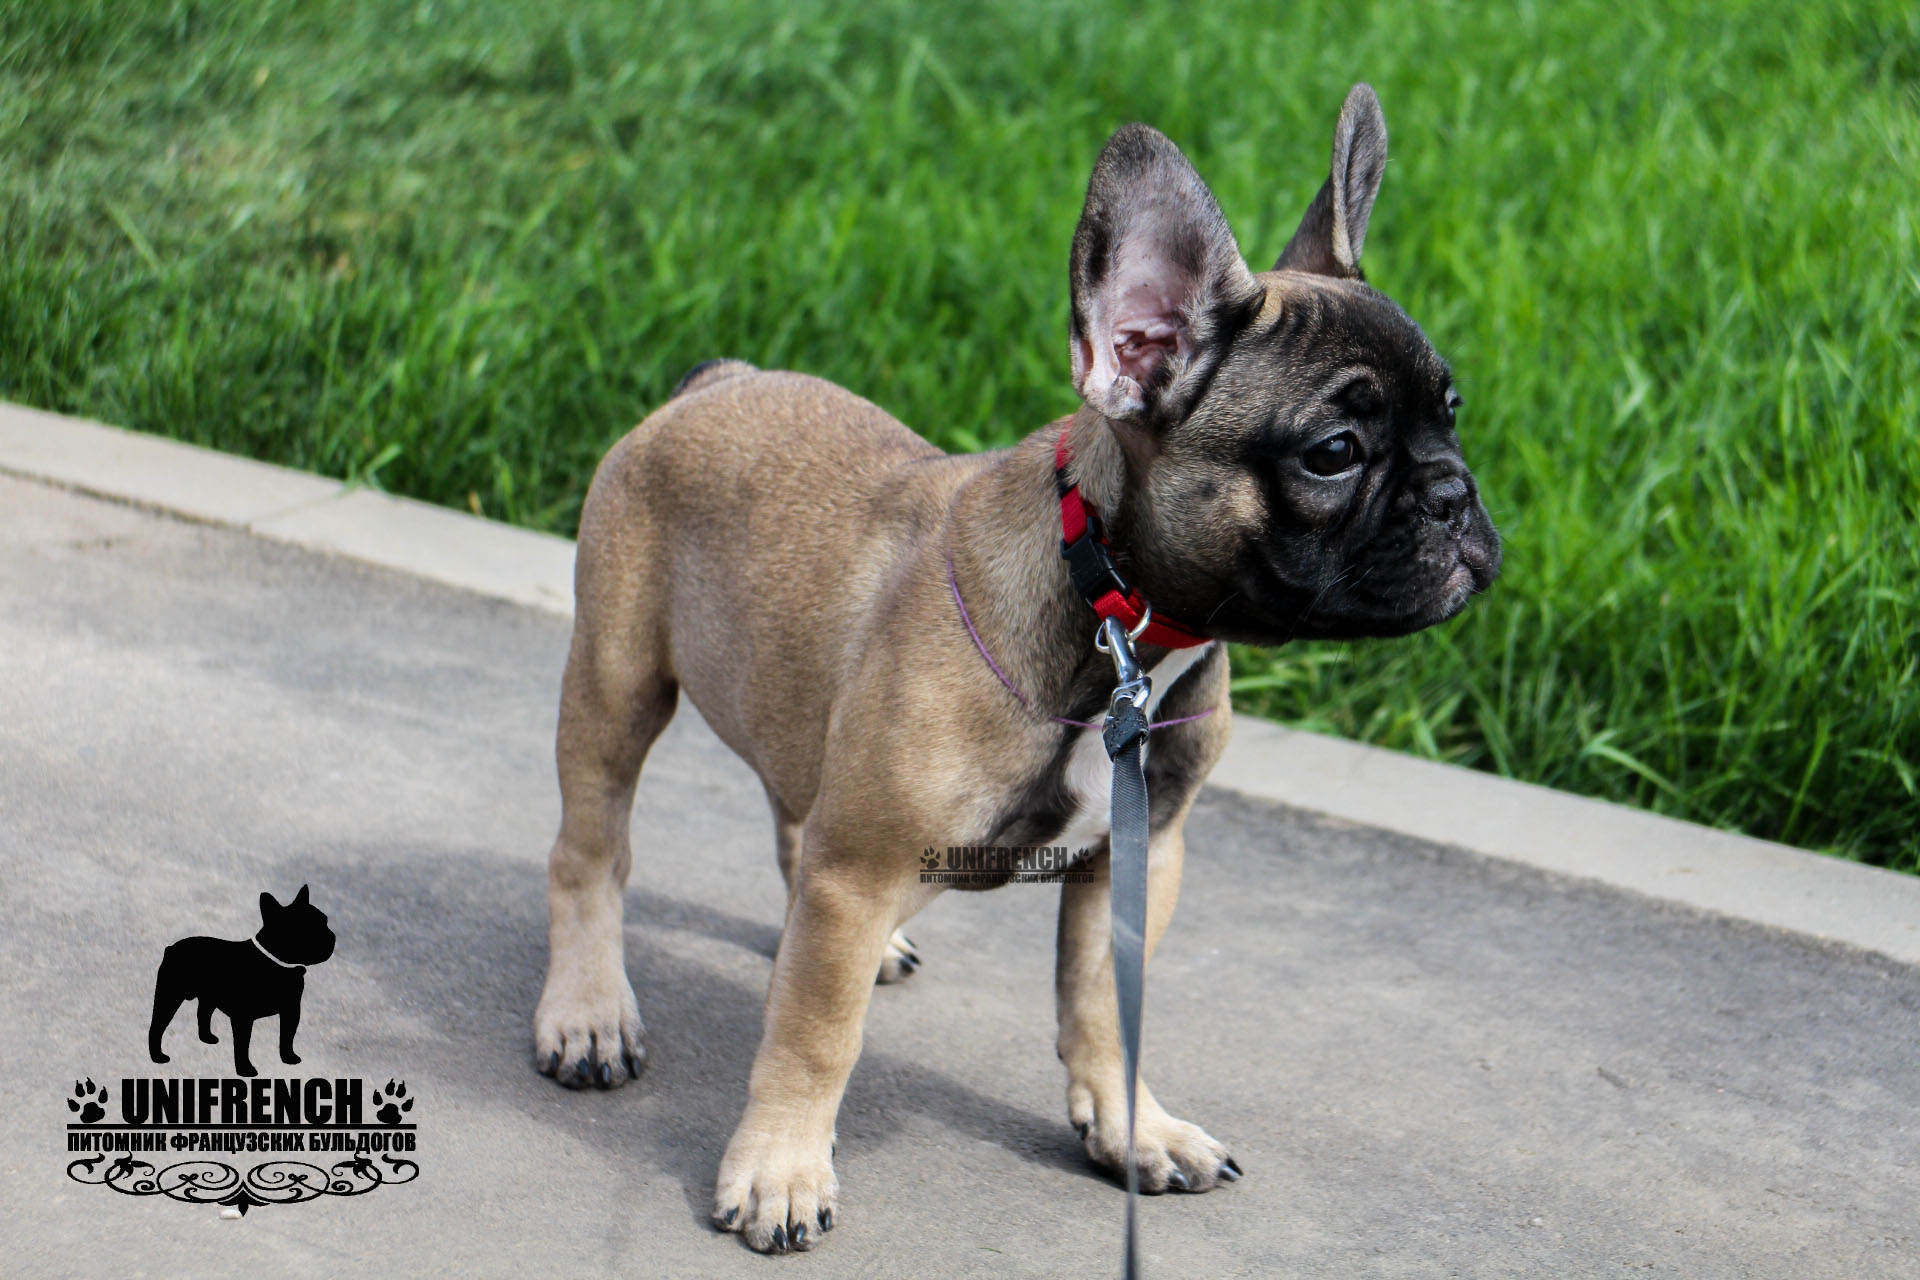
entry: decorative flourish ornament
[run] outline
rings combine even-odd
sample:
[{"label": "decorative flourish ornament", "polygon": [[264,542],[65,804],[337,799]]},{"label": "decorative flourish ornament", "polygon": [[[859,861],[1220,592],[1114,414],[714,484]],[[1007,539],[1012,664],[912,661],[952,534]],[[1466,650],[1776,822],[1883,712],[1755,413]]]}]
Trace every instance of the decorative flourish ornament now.
[{"label": "decorative flourish ornament", "polygon": [[101,1154],[68,1163],[68,1177],[87,1185],[104,1185],[131,1197],[161,1195],[187,1203],[217,1204],[237,1208],[242,1216],[253,1206],[302,1203],[328,1196],[347,1197],[367,1194],[382,1185],[403,1185],[417,1178],[420,1167],[413,1161],[382,1154],[378,1160],[363,1154],[333,1164],[330,1171],[301,1161],[275,1160],[251,1168],[244,1174],[225,1162],[206,1160],[181,1161],[158,1170],[153,1164],[122,1154],[101,1170],[108,1156]]}]

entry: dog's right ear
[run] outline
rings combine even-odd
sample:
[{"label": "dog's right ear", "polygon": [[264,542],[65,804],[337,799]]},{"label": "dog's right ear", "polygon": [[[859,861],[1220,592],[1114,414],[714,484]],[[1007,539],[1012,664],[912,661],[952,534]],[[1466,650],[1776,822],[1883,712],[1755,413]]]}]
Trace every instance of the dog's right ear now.
[{"label": "dog's right ear", "polygon": [[1211,191],[1173,142],[1146,124],[1132,124],[1114,133],[1097,161],[1071,250],[1071,341],[1074,384],[1086,403],[1112,419],[1166,422],[1184,414],[1188,392],[1204,385],[1229,332],[1259,302],[1260,292]]},{"label": "dog's right ear", "polygon": [[1331,172],[1275,266],[1275,270],[1295,270],[1350,279],[1363,279],[1359,261],[1370,217],[1382,181],[1387,155],[1387,135],[1383,112],[1374,90],[1364,82],[1353,86],[1346,98],[1335,129]]}]

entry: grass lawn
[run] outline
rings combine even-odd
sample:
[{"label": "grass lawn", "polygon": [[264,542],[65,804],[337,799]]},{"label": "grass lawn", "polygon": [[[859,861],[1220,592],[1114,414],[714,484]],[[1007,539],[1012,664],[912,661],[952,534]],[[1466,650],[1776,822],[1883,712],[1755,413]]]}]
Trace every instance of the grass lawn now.
[{"label": "grass lawn", "polygon": [[1239,701],[1283,720],[1912,871],[1920,869],[1920,6],[1884,3],[1701,2],[1097,5],[1078,0],[822,3],[476,0],[0,0],[0,396],[217,446],[570,534],[594,462],[698,360],[727,354],[840,380],[955,450],[1000,445],[1072,407],[1065,330],[1066,251],[1091,161],[1113,126],[1144,118],[1176,138],[1212,182],[1255,267],[1269,265],[1325,173],[1332,119],[1350,82],[1370,79],[1385,102],[1395,154],[1367,244],[1371,279],[1407,304],[1463,375],[1462,436],[1509,545],[1503,582],[1455,624],[1406,641],[1237,653]]}]

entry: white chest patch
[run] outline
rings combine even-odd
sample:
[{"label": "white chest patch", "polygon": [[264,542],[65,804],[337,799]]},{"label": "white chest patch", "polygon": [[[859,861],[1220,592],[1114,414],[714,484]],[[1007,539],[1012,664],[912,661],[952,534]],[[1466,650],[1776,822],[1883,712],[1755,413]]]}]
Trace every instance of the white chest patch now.
[{"label": "white chest patch", "polygon": [[[1054,843],[1076,852],[1096,845],[1109,834],[1112,779],[1112,764],[1105,751],[1099,727],[1081,730],[1071,749],[1066,767],[1066,786],[1075,803],[1074,813]],[[1150,669],[1151,691],[1145,710],[1152,721],[1165,694],[1212,649],[1215,641],[1189,648],[1173,650]]]}]

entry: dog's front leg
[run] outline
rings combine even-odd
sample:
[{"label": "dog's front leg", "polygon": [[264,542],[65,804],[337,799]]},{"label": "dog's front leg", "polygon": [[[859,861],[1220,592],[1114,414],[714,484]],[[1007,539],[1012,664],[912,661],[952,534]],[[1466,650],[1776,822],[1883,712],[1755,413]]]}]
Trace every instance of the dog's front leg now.
[{"label": "dog's front leg", "polygon": [[302,1060],[293,1048],[300,1017],[300,1004],[297,997],[283,1008],[279,1018],[279,1049],[282,1062],[288,1064],[299,1064]]},{"label": "dog's front leg", "polygon": [[[1110,853],[1103,851],[1087,864],[1091,881],[1063,883],[1057,946],[1058,1053],[1068,1071],[1068,1113],[1092,1160],[1117,1174],[1124,1171],[1127,1130],[1124,1058],[1121,1046],[1111,944]],[[1168,1190],[1203,1191],[1241,1176],[1225,1147],[1197,1126],[1167,1115],[1141,1080],[1137,1101],[1136,1156],[1141,1191],[1154,1195]],[[1150,847],[1146,946],[1149,959],[1170,920],[1178,897],[1184,853],[1182,829],[1177,824],[1154,834]]]},{"label": "dog's front leg", "polygon": [[834,1225],[837,1187],[832,1165],[835,1116],[860,1049],[863,1023],[876,972],[896,921],[904,887],[894,872],[877,873],[871,862],[837,857],[829,839],[824,858],[809,855],[800,868],[770,986],[763,1037],[751,1073],[748,1105],[723,1157],[716,1186],[713,1220],[720,1229],[740,1232],[751,1247],[764,1253],[810,1248]]}]

